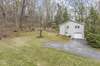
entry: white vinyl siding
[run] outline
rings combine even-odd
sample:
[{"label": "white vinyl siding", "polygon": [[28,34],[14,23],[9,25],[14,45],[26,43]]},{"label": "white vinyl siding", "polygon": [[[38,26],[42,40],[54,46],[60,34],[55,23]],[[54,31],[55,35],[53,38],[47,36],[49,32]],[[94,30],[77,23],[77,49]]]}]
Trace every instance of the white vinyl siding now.
[{"label": "white vinyl siding", "polygon": [[60,34],[63,35],[71,36],[72,38],[76,37],[75,38],[77,37],[80,38],[82,37],[83,39],[84,35],[84,25],[73,22],[67,22],[61,25],[60,26]]}]

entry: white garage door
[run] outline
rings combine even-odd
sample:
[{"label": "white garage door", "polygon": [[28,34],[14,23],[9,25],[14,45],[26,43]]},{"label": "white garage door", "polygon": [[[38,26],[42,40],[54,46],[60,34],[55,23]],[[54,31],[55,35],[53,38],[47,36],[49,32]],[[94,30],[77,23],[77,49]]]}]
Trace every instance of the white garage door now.
[{"label": "white garage door", "polygon": [[84,38],[83,34],[75,34],[71,37],[73,38],[78,39],[84,39]]}]

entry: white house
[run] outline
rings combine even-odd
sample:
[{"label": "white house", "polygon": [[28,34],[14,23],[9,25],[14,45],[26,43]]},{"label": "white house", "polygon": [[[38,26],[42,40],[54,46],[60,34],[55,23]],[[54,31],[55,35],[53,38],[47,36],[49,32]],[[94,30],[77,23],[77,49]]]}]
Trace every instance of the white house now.
[{"label": "white house", "polygon": [[76,23],[78,22],[69,21],[67,22],[66,22],[62,24],[59,25],[59,33],[60,35],[64,35],[69,36],[74,39],[84,39],[84,24]]}]

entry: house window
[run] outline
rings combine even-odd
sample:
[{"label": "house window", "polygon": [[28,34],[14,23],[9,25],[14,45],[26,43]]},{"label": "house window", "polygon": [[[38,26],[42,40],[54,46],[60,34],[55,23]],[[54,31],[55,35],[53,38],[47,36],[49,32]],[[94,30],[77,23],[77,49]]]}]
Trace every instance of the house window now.
[{"label": "house window", "polygon": [[68,32],[67,32],[69,28],[69,26],[66,26],[65,30],[65,34],[68,34]]},{"label": "house window", "polygon": [[68,32],[65,32],[65,34],[68,34]]},{"label": "house window", "polygon": [[69,26],[67,26],[67,29],[69,29]]},{"label": "house window", "polygon": [[79,28],[80,28],[80,26],[76,26]]},{"label": "house window", "polygon": [[79,29],[81,27],[79,26],[75,26],[76,29]]}]

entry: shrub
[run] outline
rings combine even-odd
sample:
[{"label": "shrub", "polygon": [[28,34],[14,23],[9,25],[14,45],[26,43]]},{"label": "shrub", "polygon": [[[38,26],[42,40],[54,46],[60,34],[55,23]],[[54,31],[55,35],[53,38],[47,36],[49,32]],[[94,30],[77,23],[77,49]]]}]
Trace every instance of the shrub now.
[{"label": "shrub", "polygon": [[100,35],[95,34],[91,33],[88,33],[86,36],[86,38],[88,42],[89,45],[95,48],[100,48]]}]

